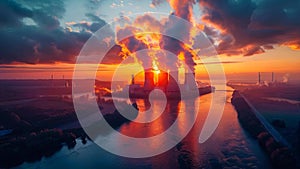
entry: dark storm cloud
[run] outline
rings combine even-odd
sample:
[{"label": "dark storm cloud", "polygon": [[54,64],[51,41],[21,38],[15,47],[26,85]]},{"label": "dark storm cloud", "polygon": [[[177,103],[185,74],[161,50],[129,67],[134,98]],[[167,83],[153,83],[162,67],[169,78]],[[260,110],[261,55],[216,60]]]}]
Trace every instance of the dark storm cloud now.
[{"label": "dark storm cloud", "polygon": [[65,5],[63,0],[42,0],[44,1],[36,0],[29,0],[31,1],[25,0],[15,0],[18,2],[31,10],[33,13],[32,19],[36,22],[35,23],[44,28],[49,29],[53,29],[58,28],[60,24],[59,19],[63,18],[64,12],[65,14],[65,9],[64,7]]},{"label": "dark storm cloud", "polygon": [[43,11],[47,14],[53,16],[55,16],[59,18],[62,18],[65,12],[65,0],[11,0],[9,1],[14,1],[20,4],[26,8],[31,9],[34,11],[38,10],[42,10]]},{"label": "dark storm cloud", "polygon": [[70,62],[74,62],[74,56],[78,55],[79,52],[83,44],[90,36],[90,34],[82,32],[79,33],[75,32],[71,32],[61,29],[57,29],[49,31],[44,29],[40,27],[32,26],[27,26],[23,25],[21,29],[17,28],[13,28],[1,30],[0,35],[1,36],[0,43],[0,63],[4,63],[21,62],[33,64],[38,63]]},{"label": "dark storm cloud", "polygon": [[69,24],[69,26],[78,27],[76,28],[81,28],[81,30],[95,32],[105,25],[106,25],[106,22],[97,16],[93,14],[89,13],[85,15],[92,21],[92,23],[86,22],[82,22]]},{"label": "dark storm cloud", "polygon": [[[64,5],[64,1],[58,0],[33,0],[29,1],[23,0],[1,0],[0,5],[0,64],[6,64],[16,62],[20,62],[32,64],[41,63],[50,63],[61,62],[74,63],[76,58],[85,42],[89,39],[93,32],[105,25],[105,21],[98,17],[90,13],[85,15],[92,21],[90,25],[77,25],[85,28],[82,31],[74,32],[70,29],[63,28],[60,23],[60,19],[63,18],[65,10]],[[108,55],[117,54],[121,50],[117,47],[113,47],[113,48]],[[111,63],[119,60],[113,57],[113,61],[105,60],[106,63]]]},{"label": "dark storm cloud", "polygon": [[218,39],[219,43],[216,48],[220,54],[234,55],[239,54],[247,55],[246,56],[264,52],[264,49],[272,49],[274,44],[285,45],[289,46],[294,49],[300,49],[300,2],[299,0],[227,0],[221,1],[201,0],[200,4],[204,11],[203,20],[221,31],[221,34],[212,34],[213,39]]},{"label": "dark storm cloud", "polygon": [[30,10],[23,7],[19,4],[13,1],[6,1],[2,0],[4,1],[0,1],[0,27],[7,26],[17,26],[22,25],[21,20],[22,18],[31,17],[33,16],[33,12]]},{"label": "dark storm cloud", "polygon": [[55,16],[53,16],[46,14],[42,11],[41,10],[37,10],[36,12],[35,10],[35,14],[33,18],[32,18],[36,23],[37,24],[42,28],[49,29],[54,29],[59,28],[60,24],[60,23],[57,17]]}]

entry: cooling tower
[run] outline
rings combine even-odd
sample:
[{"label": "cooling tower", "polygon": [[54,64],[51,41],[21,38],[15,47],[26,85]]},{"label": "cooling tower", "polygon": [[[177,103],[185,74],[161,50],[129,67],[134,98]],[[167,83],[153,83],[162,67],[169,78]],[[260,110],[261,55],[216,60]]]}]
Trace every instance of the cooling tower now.
[{"label": "cooling tower", "polygon": [[168,83],[168,76],[169,76],[167,72],[161,71],[158,77],[158,82],[157,86],[162,88],[166,88]]},{"label": "cooling tower", "polygon": [[178,71],[171,71],[169,75],[169,82],[167,86],[167,91],[170,92],[179,92],[179,87],[178,83],[179,85],[178,78]]},{"label": "cooling tower", "polygon": [[197,84],[195,78],[195,73],[185,73],[185,78],[184,85],[187,90],[197,90]]},{"label": "cooling tower", "polygon": [[145,69],[145,73],[144,88],[147,92],[148,91],[152,90],[155,86],[154,81],[154,74],[151,69],[147,69],[146,71]]}]

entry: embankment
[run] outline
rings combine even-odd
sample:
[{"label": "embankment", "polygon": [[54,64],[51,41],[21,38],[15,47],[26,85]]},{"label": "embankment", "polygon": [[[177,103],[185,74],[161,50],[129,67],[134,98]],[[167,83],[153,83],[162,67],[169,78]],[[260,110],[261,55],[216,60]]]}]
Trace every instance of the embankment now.
[{"label": "embankment", "polygon": [[261,121],[257,118],[254,112],[251,108],[251,107],[236,89],[233,93],[231,101],[235,108],[238,113],[238,118],[240,122],[244,129],[250,133],[251,135],[257,139],[260,145],[267,154],[269,156],[272,166],[277,169],[293,169],[297,168],[296,161],[296,160],[293,154],[289,148],[280,142],[277,142],[273,136],[271,134],[264,126]]}]

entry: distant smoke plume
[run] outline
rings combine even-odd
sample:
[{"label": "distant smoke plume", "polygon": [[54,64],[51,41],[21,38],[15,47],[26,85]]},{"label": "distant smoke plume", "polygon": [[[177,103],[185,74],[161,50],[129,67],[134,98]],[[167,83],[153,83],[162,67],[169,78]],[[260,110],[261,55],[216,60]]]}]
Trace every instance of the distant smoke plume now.
[{"label": "distant smoke plume", "polygon": [[289,81],[289,77],[290,75],[289,74],[285,74],[283,77],[283,81],[281,82],[286,83]]}]

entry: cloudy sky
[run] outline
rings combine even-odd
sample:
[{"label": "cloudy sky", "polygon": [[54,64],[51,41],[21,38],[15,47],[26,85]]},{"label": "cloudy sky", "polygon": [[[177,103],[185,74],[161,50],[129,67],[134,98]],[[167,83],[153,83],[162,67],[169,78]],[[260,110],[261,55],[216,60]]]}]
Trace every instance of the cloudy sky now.
[{"label": "cloudy sky", "polygon": [[[71,77],[76,58],[85,43],[96,31],[107,23],[121,20],[130,16],[143,16],[145,12],[158,12],[167,15],[175,15],[201,26],[203,31],[211,41],[220,57],[226,73],[231,74],[264,71],[273,71],[283,73],[299,73],[300,41],[300,0],[225,0],[221,1],[201,0],[196,1],[186,0],[181,1],[173,0],[168,1],[164,0],[77,0],[1,0],[0,5],[0,70],[1,78],[48,78],[53,73],[60,77],[64,75]],[[122,50],[120,46],[115,46],[113,52],[107,56],[114,62],[108,60],[104,66],[107,73],[112,73],[115,66],[115,60],[123,59],[117,54]],[[196,66],[196,71],[200,72],[204,67],[200,64]]]}]

